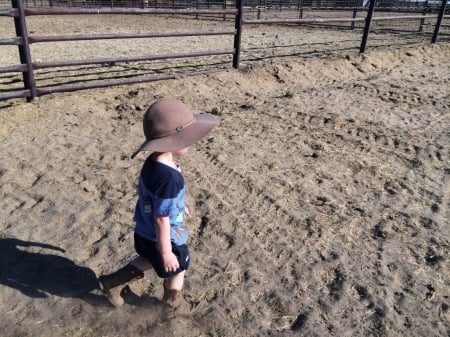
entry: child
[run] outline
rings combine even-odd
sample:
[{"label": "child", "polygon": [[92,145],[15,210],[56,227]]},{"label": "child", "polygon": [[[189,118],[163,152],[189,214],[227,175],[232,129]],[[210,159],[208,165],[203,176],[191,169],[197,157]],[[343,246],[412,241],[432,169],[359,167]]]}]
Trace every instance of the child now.
[{"label": "child", "polygon": [[146,140],[132,156],[133,159],[140,151],[150,151],[151,153],[144,163],[139,179],[138,188],[138,198],[134,218],[135,222],[134,245],[138,256],[128,264],[112,274],[99,277],[100,288],[106,293],[111,303],[116,306],[122,306],[124,301],[120,294],[126,283],[143,277],[145,270],[153,268],[159,277],[164,278],[164,295],[163,300],[176,315],[192,315],[197,311],[198,305],[186,302],[181,293],[185,274],[190,262],[188,249],[186,245],[188,234],[184,224],[184,217],[190,215],[185,205],[185,188],[184,179],[178,166],[174,161],[175,157],[181,156],[187,153],[188,147],[208,134],[219,122],[215,117],[207,114],[199,114],[193,115],[189,108],[179,100],[168,98],[164,98],[155,102],[149,107],[144,116],[143,125]]}]

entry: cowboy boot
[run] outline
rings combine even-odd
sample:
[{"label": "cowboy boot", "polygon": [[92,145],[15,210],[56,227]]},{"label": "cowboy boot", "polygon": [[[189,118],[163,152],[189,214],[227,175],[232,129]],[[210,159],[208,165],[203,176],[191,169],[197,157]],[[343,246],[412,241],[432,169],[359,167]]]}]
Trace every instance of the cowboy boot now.
[{"label": "cowboy boot", "polygon": [[121,296],[121,292],[125,285],[130,281],[137,279],[144,278],[144,272],[137,268],[129,264],[110,275],[104,275],[99,277],[99,284],[100,288],[107,296],[109,300],[114,306],[119,307],[123,305],[124,301]]},{"label": "cowboy boot", "polygon": [[198,313],[202,306],[201,302],[192,303],[194,302],[187,302],[184,298],[181,290],[171,289],[166,289],[165,287],[164,292],[163,301],[168,307],[170,313],[174,316],[192,316]]}]

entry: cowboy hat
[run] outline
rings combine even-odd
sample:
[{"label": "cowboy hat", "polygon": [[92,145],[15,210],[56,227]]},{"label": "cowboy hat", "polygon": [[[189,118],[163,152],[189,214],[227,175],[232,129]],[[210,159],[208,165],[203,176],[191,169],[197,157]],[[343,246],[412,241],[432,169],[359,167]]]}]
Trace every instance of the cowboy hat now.
[{"label": "cowboy hat", "polygon": [[133,159],[140,151],[165,152],[170,152],[182,149],[191,145],[205,136],[212,130],[212,128],[219,124],[219,120],[213,116],[208,114],[193,114],[187,105],[177,99],[169,98],[164,98],[156,101],[149,107],[144,115],[143,122],[143,127],[146,140],[131,156]]}]

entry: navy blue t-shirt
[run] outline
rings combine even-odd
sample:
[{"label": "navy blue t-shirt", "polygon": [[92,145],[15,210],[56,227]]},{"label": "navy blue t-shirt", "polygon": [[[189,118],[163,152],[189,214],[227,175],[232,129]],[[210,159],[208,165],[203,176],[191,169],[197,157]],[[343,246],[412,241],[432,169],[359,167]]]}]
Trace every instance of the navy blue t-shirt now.
[{"label": "navy blue t-shirt", "polygon": [[136,205],[134,219],[136,223],[135,232],[141,236],[153,241],[157,241],[156,231],[154,217],[165,216],[169,216],[171,240],[174,244],[179,245],[186,244],[188,236],[187,230],[184,225],[185,211],[185,186],[184,179],[180,171],[150,158],[145,161],[139,178],[138,189],[138,200]]}]

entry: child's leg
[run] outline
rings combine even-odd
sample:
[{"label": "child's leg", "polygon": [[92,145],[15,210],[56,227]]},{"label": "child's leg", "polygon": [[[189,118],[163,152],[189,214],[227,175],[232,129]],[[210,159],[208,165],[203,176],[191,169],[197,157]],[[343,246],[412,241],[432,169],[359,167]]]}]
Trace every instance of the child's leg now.
[{"label": "child's leg", "polygon": [[130,263],[130,264],[142,271],[144,271],[143,272],[147,270],[152,269],[152,265],[147,258],[145,258],[141,256],[136,256]]},{"label": "child's leg", "polygon": [[163,301],[169,306],[171,311],[173,315],[178,316],[190,316],[195,315],[199,311],[201,303],[195,303],[187,302],[184,298],[182,294],[182,290],[184,282],[185,271],[183,271],[173,277],[164,280],[164,294]]},{"label": "child's leg", "polygon": [[111,274],[99,276],[98,282],[99,280],[99,285],[102,291],[105,292],[109,300],[113,305],[118,307],[123,305],[124,301],[120,294],[124,286],[130,281],[144,277],[143,271],[139,268],[130,263]]},{"label": "child's leg", "polygon": [[164,288],[168,290],[177,290],[181,291],[183,287],[184,281],[185,271],[183,271],[174,276],[175,277],[165,279],[164,282]]},{"label": "child's leg", "polygon": [[144,277],[144,271],[152,268],[152,264],[150,262],[145,256],[150,256],[146,247],[149,247],[149,241],[135,234],[135,247],[136,251],[139,255],[124,267],[109,275],[103,275],[99,277],[99,283],[100,287],[107,295],[111,303],[116,306],[121,306],[125,303],[121,296],[121,292],[124,286],[130,281]]}]

